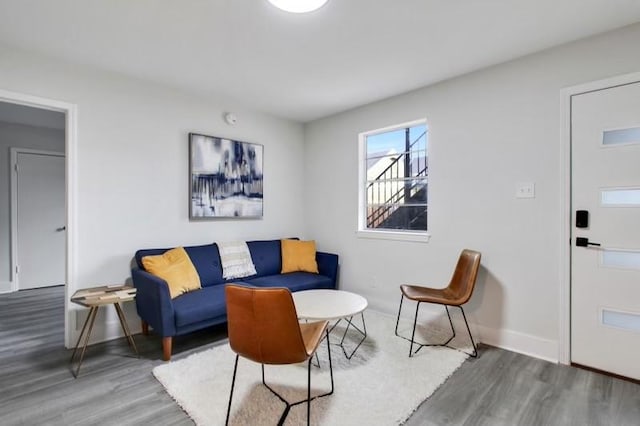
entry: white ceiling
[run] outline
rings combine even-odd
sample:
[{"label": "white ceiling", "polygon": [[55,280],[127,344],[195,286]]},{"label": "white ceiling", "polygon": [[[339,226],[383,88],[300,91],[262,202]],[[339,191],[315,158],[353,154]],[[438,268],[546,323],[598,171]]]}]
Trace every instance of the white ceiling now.
[{"label": "white ceiling", "polygon": [[320,10],[307,15],[291,14],[275,9],[265,0],[0,0],[0,43],[126,74],[230,102],[239,101],[245,105],[283,117],[306,122],[560,44],[640,21],[640,0],[331,0]]}]

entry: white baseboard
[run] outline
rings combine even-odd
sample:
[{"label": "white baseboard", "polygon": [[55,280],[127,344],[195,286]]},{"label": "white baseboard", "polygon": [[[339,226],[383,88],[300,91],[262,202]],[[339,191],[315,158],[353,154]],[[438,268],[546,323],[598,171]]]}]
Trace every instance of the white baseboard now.
[{"label": "white baseboard", "polygon": [[[482,342],[482,343],[547,361],[554,363],[558,362],[559,349],[557,341],[550,340],[528,334],[506,329],[496,329],[472,323],[470,318],[467,316],[472,334],[476,343]],[[449,327],[444,309],[439,306],[435,307],[425,306],[420,308],[419,321],[435,321],[445,329]],[[453,323],[458,333],[465,329],[465,324],[459,313],[459,309],[455,308],[450,308]],[[402,314],[403,319],[413,321],[413,316],[415,312],[415,305],[408,305],[403,307]],[[396,311],[394,318],[398,315]],[[376,311],[375,307],[371,307]]]},{"label": "white baseboard", "polygon": [[[124,333],[121,326],[114,308],[109,305],[106,305],[99,308],[88,345],[99,343],[124,337]],[[77,342],[90,309],[77,309],[72,311],[71,320],[70,344],[73,345]],[[126,308],[128,304],[124,304],[123,309],[130,332],[134,335],[141,332],[141,327],[140,318],[133,312]]]},{"label": "white baseboard", "polygon": [[557,341],[550,340],[531,335],[510,330],[500,329],[494,329],[482,326],[473,327],[479,330],[482,342],[489,345],[548,361],[554,363],[558,363],[558,358],[559,350]]},{"label": "white baseboard", "polygon": [[13,291],[13,283],[10,281],[0,281],[0,294],[7,293],[9,293]]}]

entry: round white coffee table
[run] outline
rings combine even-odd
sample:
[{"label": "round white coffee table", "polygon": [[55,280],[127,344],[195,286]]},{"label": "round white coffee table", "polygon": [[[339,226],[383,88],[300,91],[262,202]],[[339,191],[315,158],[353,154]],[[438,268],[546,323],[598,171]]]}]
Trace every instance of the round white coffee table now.
[{"label": "round white coffee table", "polygon": [[[367,299],[357,294],[340,290],[328,290],[320,289],[318,290],[308,290],[296,292],[292,294],[297,313],[299,319],[310,320],[338,320],[329,328],[329,333],[343,320],[348,322],[339,344],[348,360],[350,359],[367,337],[366,326],[363,313],[368,305]],[[361,334],[362,338],[349,354],[344,347],[344,340],[350,328],[352,328]],[[362,322],[362,329],[353,322],[353,317],[359,314]]]}]

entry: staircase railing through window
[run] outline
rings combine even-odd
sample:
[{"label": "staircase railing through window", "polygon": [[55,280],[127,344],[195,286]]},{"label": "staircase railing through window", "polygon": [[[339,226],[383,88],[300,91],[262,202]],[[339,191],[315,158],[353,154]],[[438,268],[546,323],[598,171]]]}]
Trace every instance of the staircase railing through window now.
[{"label": "staircase railing through window", "polygon": [[[395,212],[423,187],[424,179],[428,174],[428,162],[426,154],[412,158],[413,146],[426,136],[426,131],[415,138],[413,142],[407,143],[405,152],[398,154],[380,174],[367,185],[367,228],[378,228]],[[410,224],[415,222],[422,213],[416,211],[415,216],[409,219]],[[406,129],[407,135],[410,129]],[[373,204],[372,200],[377,200]]]}]

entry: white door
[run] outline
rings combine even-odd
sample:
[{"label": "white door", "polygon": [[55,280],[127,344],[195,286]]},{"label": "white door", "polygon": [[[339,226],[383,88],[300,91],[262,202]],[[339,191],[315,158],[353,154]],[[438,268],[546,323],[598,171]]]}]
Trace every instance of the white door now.
[{"label": "white door", "polygon": [[571,362],[639,380],[640,378],[640,82],[572,96],[571,104],[572,227],[571,272]]},{"label": "white door", "polygon": [[17,270],[16,277],[19,290],[65,284],[66,245],[65,208],[65,159],[63,155],[25,152],[17,152],[17,167],[14,171],[17,183],[17,209],[16,213],[17,223],[16,235],[17,257],[16,262]]}]

